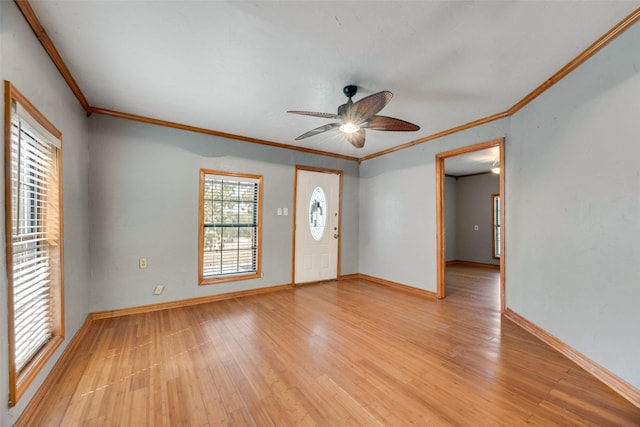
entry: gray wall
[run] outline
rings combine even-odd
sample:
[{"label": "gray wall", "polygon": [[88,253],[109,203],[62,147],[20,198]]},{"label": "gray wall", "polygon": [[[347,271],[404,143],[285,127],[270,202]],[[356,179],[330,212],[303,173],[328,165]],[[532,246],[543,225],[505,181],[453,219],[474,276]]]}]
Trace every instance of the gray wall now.
[{"label": "gray wall", "polygon": [[636,24],[612,43],[512,118],[512,142],[507,149],[506,174],[506,238],[507,306],[640,389],[640,261],[640,55],[640,25]]},{"label": "gray wall", "polygon": [[435,292],[435,154],[505,135],[505,191],[503,208],[505,213],[506,306],[510,308],[636,387],[640,389],[640,336],[636,331],[640,321],[640,244],[640,144],[637,139],[640,134],[640,56],[631,53],[640,52],[640,25],[636,24],[584,64],[514,116],[361,163],[361,211],[369,213],[360,218],[360,268],[362,273]]},{"label": "gray wall", "polygon": [[[87,316],[89,295],[88,285],[90,281],[88,251],[89,222],[88,217],[88,126],[85,113],[44,51],[14,3],[0,1],[0,80],[10,80],[63,134],[63,178],[65,319],[66,339],[14,408],[8,409],[6,403],[0,404],[0,426],[12,426]],[[0,347],[2,351],[0,358],[0,395],[5,403],[8,395],[8,366],[6,349],[8,345],[7,315],[6,237],[4,223],[4,209],[0,209],[1,230],[0,271]],[[4,193],[4,174],[1,174],[0,187]],[[0,150],[0,156],[4,156],[4,150]]]},{"label": "gray wall", "polygon": [[360,166],[360,219],[360,272],[368,275],[434,292],[436,291],[436,219],[435,196],[435,154],[505,136],[508,132],[510,120],[507,118],[363,162]]},{"label": "gray wall", "polygon": [[457,180],[453,177],[445,176],[444,183],[444,218],[445,240],[445,261],[458,260],[457,243]]},{"label": "gray wall", "polygon": [[[463,177],[457,180],[456,193],[457,200],[456,235],[457,260],[499,265],[499,259],[494,259],[492,239],[493,230],[492,213],[492,194],[499,193],[499,175],[491,173],[482,175]],[[474,225],[478,225],[478,231],[474,230]]]},{"label": "gray wall", "polygon": [[[64,133],[65,295],[67,344],[90,311],[127,307],[290,282],[292,218],[275,216],[276,207],[293,207],[294,164],[303,164],[344,170],[343,195],[342,274],[362,273],[435,292],[435,154],[506,135],[505,193],[506,299],[507,306],[635,386],[640,388],[640,338],[633,334],[640,321],[640,263],[640,145],[637,140],[640,130],[640,57],[631,53],[640,51],[640,25],[636,25],[509,120],[504,119],[364,162],[360,166],[344,161],[97,116],[88,120],[12,2],[0,2],[0,78],[10,80]],[[265,175],[263,279],[197,287],[197,201],[198,171],[202,167]],[[15,409],[0,408],[0,426],[12,425],[61,353],[61,347]],[[7,291],[5,250],[1,248],[0,317],[6,326]],[[0,356],[0,395],[8,396],[7,359]],[[167,285],[165,294],[154,298],[150,292],[157,282]],[[137,258],[148,257],[149,269],[137,270]],[[0,348],[7,348],[7,330],[0,328]]]},{"label": "gray wall", "polygon": [[[358,163],[354,162],[188,132],[97,115],[90,118],[91,258],[92,282],[91,311],[116,309],[291,283],[295,164],[343,170],[341,253],[341,274],[358,273],[358,228],[359,206]],[[200,168],[241,173],[261,174],[264,180],[262,243],[262,258],[263,278],[202,286],[197,284],[199,176]],[[161,296],[151,295],[156,284],[164,284],[166,288]],[[140,257],[148,258],[148,269],[137,268]],[[277,208],[289,208],[290,216],[276,216]]]}]

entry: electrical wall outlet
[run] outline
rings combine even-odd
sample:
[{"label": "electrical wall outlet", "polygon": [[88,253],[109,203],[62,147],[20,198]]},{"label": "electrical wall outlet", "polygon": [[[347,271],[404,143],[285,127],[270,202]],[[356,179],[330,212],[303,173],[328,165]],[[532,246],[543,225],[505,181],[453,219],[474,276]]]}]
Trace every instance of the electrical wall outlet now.
[{"label": "electrical wall outlet", "polygon": [[139,269],[146,269],[147,267],[147,259],[145,258],[140,258],[139,261]]},{"label": "electrical wall outlet", "polygon": [[155,287],[153,294],[156,295],[161,295],[163,293],[164,289],[164,285],[162,285],[160,284]]}]

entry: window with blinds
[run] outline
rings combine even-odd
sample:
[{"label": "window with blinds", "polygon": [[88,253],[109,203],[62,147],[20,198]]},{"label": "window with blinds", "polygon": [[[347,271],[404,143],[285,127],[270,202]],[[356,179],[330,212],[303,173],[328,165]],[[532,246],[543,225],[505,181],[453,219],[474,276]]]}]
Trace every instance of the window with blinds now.
[{"label": "window with blinds", "polygon": [[213,171],[201,170],[200,189],[200,235],[199,272],[200,284],[204,284],[259,277],[260,271],[260,204],[262,176],[230,174]]},{"label": "window with blinds", "polygon": [[501,255],[501,244],[500,246],[501,236],[500,211],[501,207],[500,194],[492,194],[492,206],[493,228],[493,258],[499,259]]},{"label": "window with blinds", "polygon": [[11,111],[6,149],[8,176],[6,192],[10,196],[6,214],[11,216],[7,224],[7,257],[9,277],[10,331],[10,374],[11,404],[15,404],[26,387],[62,339],[62,272],[61,259],[62,249],[61,232],[60,169],[61,147],[59,132],[49,124],[37,110],[12,87],[8,87],[8,104]]}]

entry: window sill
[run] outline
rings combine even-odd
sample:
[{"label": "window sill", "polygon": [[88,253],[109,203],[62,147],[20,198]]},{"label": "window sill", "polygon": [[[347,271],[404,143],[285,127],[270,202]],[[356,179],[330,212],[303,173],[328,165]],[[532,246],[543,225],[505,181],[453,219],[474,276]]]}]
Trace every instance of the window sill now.
[{"label": "window sill", "polygon": [[17,376],[14,387],[12,387],[11,394],[11,401],[10,406],[15,406],[16,404],[51,357],[64,340],[64,336],[53,336],[42,348],[36,355],[24,368]]},{"label": "window sill", "polygon": [[222,276],[218,277],[200,278],[199,283],[200,286],[204,285],[208,285],[221,283],[234,281],[238,281],[252,279],[260,278],[261,276],[260,270],[259,272],[244,274],[230,275]]}]

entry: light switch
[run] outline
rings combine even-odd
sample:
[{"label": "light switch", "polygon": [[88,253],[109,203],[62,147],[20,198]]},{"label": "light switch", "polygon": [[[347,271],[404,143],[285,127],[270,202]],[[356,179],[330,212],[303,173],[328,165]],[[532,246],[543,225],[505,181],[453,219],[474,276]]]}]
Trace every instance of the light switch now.
[{"label": "light switch", "polygon": [[286,208],[283,208],[283,214],[284,216],[288,216],[288,208],[284,207]]},{"label": "light switch", "polygon": [[282,216],[283,212],[282,208],[277,208],[277,214],[278,216]]},{"label": "light switch", "polygon": [[478,225],[474,225],[474,231],[478,231],[479,230],[479,226]]}]

